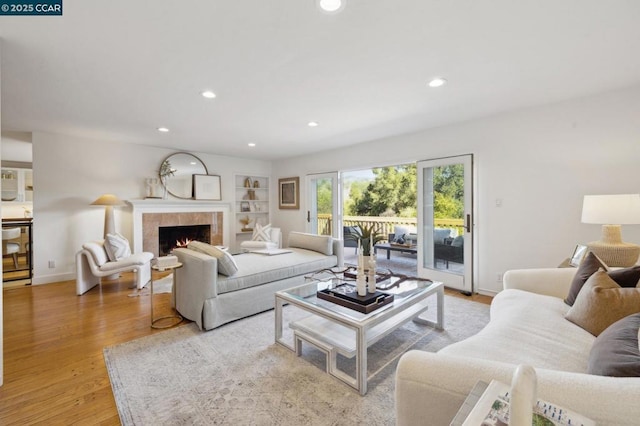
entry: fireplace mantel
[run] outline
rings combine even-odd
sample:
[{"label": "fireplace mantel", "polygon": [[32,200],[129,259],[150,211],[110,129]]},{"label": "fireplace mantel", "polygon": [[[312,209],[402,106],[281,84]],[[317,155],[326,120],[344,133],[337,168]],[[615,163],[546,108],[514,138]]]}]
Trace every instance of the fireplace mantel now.
[{"label": "fireplace mantel", "polygon": [[143,230],[143,214],[148,213],[190,213],[209,212],[216,213],[221,212],[223,219],[222,223],[223,245],[229,245],[229,231],[230,227],[229,223],[231,208],[230,203],[225,203],[196,200],[170,200],[147,199],[143,200],[126,200],[132,209],[133,235],[133,250],[135,254],[143,251],[143,243],[144,239]]}]

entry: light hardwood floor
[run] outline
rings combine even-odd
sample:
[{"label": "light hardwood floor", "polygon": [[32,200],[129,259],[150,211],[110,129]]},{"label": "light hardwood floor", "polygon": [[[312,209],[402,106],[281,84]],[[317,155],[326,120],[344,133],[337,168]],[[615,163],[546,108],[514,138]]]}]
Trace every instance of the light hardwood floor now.
[{"label": "light hardwood floor", "polygon": [[[129,297],[134,291],[132,274],[123,274],[119,280],[107,282],[82,296],[75,296],[75,281],[69,281],[44,285],[4,289],[4,384],[0,389],[0,425],[48,424],[115,425],[120,424],[102,352],[103,348],[162,331],[150,328],[150,301],[148,295]],[[158,295],[154,300],[155,317],[160,316],[160,311],[168,308],[169,295]],[[469,299],[482,303],[490,303],[491,297],[476,295],[469,297],[447,290],[446,294]]]}]

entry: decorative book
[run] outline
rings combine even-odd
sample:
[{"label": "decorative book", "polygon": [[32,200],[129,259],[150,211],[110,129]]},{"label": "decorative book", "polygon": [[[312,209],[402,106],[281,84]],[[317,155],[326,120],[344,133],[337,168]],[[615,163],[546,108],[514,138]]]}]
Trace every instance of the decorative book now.
[{"label": "decorative book", "polygon": [[[497,380],[492,380],[477,401],[471,411],[462,424],[462,426],[479,426],[489,424],[499,425],[501,424],[508,425],[513,413],[511,413],[512,397],[512,390],[509,385]],[[579,414],[555,404],[539,399],[538,398],[532,408],[533,425],[565,425],[588,426],[596,426],[595,422]]]}]

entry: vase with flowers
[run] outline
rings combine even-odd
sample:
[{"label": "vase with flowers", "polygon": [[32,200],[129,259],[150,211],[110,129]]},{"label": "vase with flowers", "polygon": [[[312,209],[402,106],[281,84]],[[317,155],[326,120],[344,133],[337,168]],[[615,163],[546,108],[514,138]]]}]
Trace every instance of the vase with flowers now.
[{"label": "vase with flowers", "polygon": [[375,244],[385,239],[383,235],[379,233],[375,223],[371,223],[369,224],[360,222],[353,226],[350,234],[345,236],[346,239],[355,240],[358,244],[358,251],[359,255],[358,262],[362,262],[365,269],[368,269],[369,262],[369,258],[373,253]]},{"label": "vase with flowers", "polygon": [[172,168],[169,160],[165,159],[161,165],[159,172],[159,176],[160,176],[163,187],[163,199],[167,199],[167,178],[173,176],[176,170]]}]

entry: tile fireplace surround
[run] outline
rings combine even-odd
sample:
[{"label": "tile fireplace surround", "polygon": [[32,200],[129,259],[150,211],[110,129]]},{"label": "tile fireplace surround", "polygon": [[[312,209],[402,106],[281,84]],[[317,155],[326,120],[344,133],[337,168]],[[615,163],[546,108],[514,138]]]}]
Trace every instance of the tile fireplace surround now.
[{"label": "tile fireplace surround", "polygon": [[182,201],[174,200],[155,200],[130,200],[126,202],[132,207],[133,240],[132,242],[134,254],[144,251],[152,252],[154,256],[158,256],[158,227],[163,226],[173,226],[206,224],[211,225],[212,244],[229,245],[229,231],[230,205],[225,203],[218,203],[189,200]]}]

